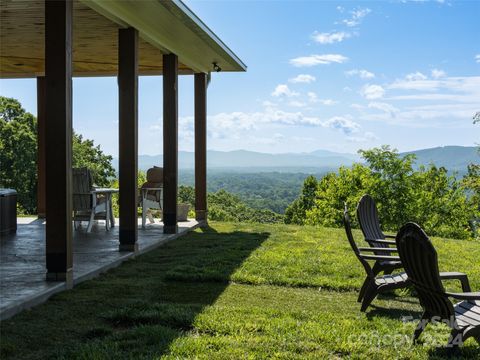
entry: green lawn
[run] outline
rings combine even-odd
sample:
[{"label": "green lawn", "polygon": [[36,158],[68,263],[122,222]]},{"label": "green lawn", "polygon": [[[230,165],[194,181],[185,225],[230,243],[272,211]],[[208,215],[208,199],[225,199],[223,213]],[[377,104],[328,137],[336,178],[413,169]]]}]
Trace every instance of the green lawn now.
[{"label": "green lawn", "polygon": [[[72,290],[56,295],[44,304],[1,323],[1,359],[160,359],[197,358],[220,359],[267,358],[299,359],[348,358],[356,359],[419,358],[440,358],[444,353],[433,345],[446,343],[449,331],[445,325],[431,326],[425,331],[423,344],[412,347],[408,338],[413,332],[415,321],[403,322],[402,317],[418,317],[422,312],[417,300],[407,290],[376,299],[366,314],[360,312],[356,297],[363,278],[363,271],[348,245],[343,230],[295,226],[212,223],[210,228],[196,231],[147,254],[130,261],[98,278],[84,283]],[[439,253],[441,269],[468,272],[473,290],[480,290],[480,242],[433,239]],[[479,345],[471,339],[464,344],[463,355],[467,358],[480,358]],[[457,283],[448,283],[447,288],[459,290]]]}]

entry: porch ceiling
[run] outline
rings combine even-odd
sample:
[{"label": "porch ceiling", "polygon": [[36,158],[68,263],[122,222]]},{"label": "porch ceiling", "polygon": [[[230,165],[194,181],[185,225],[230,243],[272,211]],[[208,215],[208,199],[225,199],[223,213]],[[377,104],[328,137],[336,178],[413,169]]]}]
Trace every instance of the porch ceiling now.
[{"label": "porch ceiling", "polygon": [[[163,73],[162,54],[173,52],[179,56],[179,73],[207,72],[212,71],[212,62],[217,62],[223,71],[244,71],[247,67],[182,3],[175,0],[164,1],[160,0],[136,1],[129,0],[117,1],[85,0],[74,0],[73,49],[73,76],[116,76],[118,64],[118,29],[131,26],[139,30],[139,75],[157,75]],[[44,75],[44,0],[0,0],[0,78],[11,78],[34,77]]]}]

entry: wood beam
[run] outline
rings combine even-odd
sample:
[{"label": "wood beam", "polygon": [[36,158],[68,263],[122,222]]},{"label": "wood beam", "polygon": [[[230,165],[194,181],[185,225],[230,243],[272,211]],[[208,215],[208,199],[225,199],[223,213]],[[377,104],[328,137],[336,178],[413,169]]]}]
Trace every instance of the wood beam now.
[{"label": "wood beam", "polygon": [[45,100],[45,77],[37,77],[37,213],[39,218],[45,218],[46,214],[46,196],[45,171],[46,167],[45,162],[45,131],[46,127]]},{"label": "wood beam", "polygon": [[118,60],[119,60],[118,73],[119,99],[119,208],[120,217],[119,222],[120,251],[135,251],[139,248],[137,242],[138,234],[138,218],[137,214],[138,200],[137,180],[138,166],[138,31],[132,27],[125,29],[119,29]]},{"label": "wood beam", "polygon": [[174,54],[163,55],[163,145],[164,149],[163,153],[164,175],[164,198],[163,211],[164,233],[177,233],[177,205],[178,171],[178,57]]},{"label": "wood beam", "polygon": [[72,271],[73,253],[72,244],[72,100],[72,42],[73,2],[69,0],[45,0],[45,72],[46,76],[45,89],[46,100],[45,105],[45,111],[46,129],[45,133],[46,151],[46,256],[47,280],[60,281],[66,281],[68,287],[72,286],[73,282]]},{"label": "wood beam", "polygon": [[197,73],[194,75],[195,101],[195,127],[194,125],[195,133],[195,203],[196,221],[207,221],[207,150],[206,146],[207,138],[207,131],[206,127],[207,119],[207,74],[203,73]]}]

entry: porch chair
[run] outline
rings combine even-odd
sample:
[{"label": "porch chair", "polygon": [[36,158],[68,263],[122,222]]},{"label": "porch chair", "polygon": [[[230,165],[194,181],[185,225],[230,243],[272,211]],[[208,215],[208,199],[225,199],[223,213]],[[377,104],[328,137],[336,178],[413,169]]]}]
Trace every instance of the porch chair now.
[{"label": "porch chair", "polygon": [[142,186],[140,190],[139,202],[139,206],[142,207],[142,229],[145,229],[146,221],[146,217],[150,218],[149,219],[150,223],[154,223],[153,216],[150,209],[163,209],[163,168],[154,166],[154,167],[147,170],[146,179],[147,180]]},{"label": "porch chair", "polygon": [[87,232],[91,231],[94,220],[105,219],[106,227],[107,231],[109,228],[109,222],[107,219],[107,204],[104,197],[98,195],[92,192],[93,188],[93,178],[89,169],[85,168],[72,168],[73,202],[73,217],[75,230],[80,225],[82,221],[88,221]]},{"label": "porch chair", "polygon": [[[396,237],[398,251],[406,272],[417,292],[424,313],[414,333],[413,339],[415,343],[429,322],[444,322],[452,328],[447,345],[450,348],[458,348],[468,337],[474,337],[480,345],[480,292],[471,292],[468,280],[465,274],[462,283],[463,293],[451,293],[446,291],[442,283],[442,278],[439,273],[437,252],[425,232],[416,223],[408,223],[401,228]],[[453,305],[449,297],[460,301]]]},{"label": "porch chair", "polygon": [[[364,312],[379,293],[409,286],[410,282],[406,273],[402,272],[394,275],[386,274],[378,277],[378,271],[375,271],[375,264],[373,268],[368,261],[371,260],[376,264],[383,261],[392,262],[400,262],[400,257],[391,254],[396,253],[396,249],[368,247],[358,247],[353,237],[351,229],[351,224],[346,203],[345,205],[343,220],[347,238],[354,253],[364,268],[367,275],[360,291],[358,302],[362,302],[361,311]],[[381,255],[375,254],[379,250],[383,250]],[[363,252],[373,252],[374,254],[364,254]]]}]

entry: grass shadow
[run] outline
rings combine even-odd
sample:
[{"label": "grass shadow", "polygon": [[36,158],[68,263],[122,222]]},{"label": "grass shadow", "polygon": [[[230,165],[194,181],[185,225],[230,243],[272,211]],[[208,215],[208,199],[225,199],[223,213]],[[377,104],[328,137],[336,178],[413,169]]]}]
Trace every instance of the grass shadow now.
[{"label": "grass shadow", "polygon": [[0,346],[2,358],[44,358],[77,359],[95,358],[102,359],[133,358],[154,358],[167,353],[172,342],[192,329],[196,317],[207,307],[213,304],[225,290],[233,273],[271,234],[236,231],[222,233],[211,227],[204,227],[146,254],[133,259],[97,278],[79,285],[73,290],[58,294],[42,305],[2,322],[2,340]]}]

